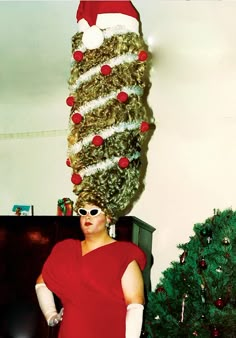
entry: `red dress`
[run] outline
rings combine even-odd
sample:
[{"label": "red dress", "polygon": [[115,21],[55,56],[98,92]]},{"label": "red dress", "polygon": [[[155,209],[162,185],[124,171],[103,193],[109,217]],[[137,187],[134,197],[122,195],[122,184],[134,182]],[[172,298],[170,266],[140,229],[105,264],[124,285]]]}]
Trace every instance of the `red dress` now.
[{"label": "red dress", "polygon": [[116,241],[98,248],[82,256],[81,244],[80,240],[68,239],[56,244],[44,265],[42,273],[44,281],[50,290],[56,294],[61,299],[64,309],[63,319],[60,325],[59,338],[125,338],[125,328],[126,306],[123,295],[121,284],[121,278],[127,267],[131,261],[136,260],[142,270],[144,269],[146,261],[145,255],[141,249],[133,243]]}]

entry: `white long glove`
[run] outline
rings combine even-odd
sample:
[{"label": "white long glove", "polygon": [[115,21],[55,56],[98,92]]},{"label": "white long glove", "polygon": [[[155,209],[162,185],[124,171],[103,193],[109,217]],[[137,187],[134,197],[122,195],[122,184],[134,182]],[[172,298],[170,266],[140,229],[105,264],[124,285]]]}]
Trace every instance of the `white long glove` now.
[{"label": "white long glove", "polygon": [[56,325],[62,320],[63,316],[63,307],[59,313],[57,312],[54,299],[53,293],[49,290],[45,284],[46,283],[39,283],[35,285],[36,294],[38,299],[39,305],[49,326],[54,326]]},{"label": "white long glove", "polygon": [[143,318],[143,314],[144,306],[141,304],[136,304],[132,303],[134,304],[130,304],[127,306],[126,321],[126,338],[139,338],[141,334]]}]

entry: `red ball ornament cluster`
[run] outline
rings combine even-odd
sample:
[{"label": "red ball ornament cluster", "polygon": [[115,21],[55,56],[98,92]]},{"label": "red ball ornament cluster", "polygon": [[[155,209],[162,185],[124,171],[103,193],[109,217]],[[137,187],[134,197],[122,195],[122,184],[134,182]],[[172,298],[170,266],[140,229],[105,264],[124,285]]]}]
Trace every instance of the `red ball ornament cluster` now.
[{"label": "red ball ornament cluster", "polygon": [[128,167],[130,162],[128,158],[127,157],[124,157],[120,158],[120,159],[118,163],[119,167],[122,169],[126,168]]},{"label": "red ball ornament cluster", "polygon": [[72,120],[74,124],[79,124],[82,120],[83,118],[81,114],[79,113],[74,113],[71,118],[71,120]]},{"label": "red ball ornament cluster", "polygon": [[117,96],[117,100],[122,103],[125,103],[128,99],[128,94],[127,93],[122,91],[123,92],[120,92]]},{"label": "red ball ornament cluster", "polygon": [[67,158],[66,161],[66,165],[69,167],[71,167],[71,163],[70,158]]},{"label": "red ball ornament cluster", "polygon": [[164,287],[162,286],[160,286],[156,288],[155,292],[156,294],[159,293],[164,293],[165,291]]},{"label": "red ball ornament cluster", "polygon": [[138,56],[138,60],[141,61],[146,61],[148,57],[148,53],[144,50],[143,50],[139,52]]},{"label": "red ball ornament cluster", "polygon": [[73,96],[69,96],[68,98],[67,96],[66,103],[67,105],[72,107],[74,105],[75,101]]},{"label": "red ball ornament cluster", "polygon": [[223,301],[222,298],[218,298],[214,303],[217,308],[219,309],[223,309],[225,305],[224,299]]},{"label": "red ball ornament cluster", "polygon": [[83,60],[84,55],[82,51],[76,51],[73,53],[73,57],[75,61],[80,62]]},{"label": "red ball ornament cluster", "polygon": [[199,262],[199,267],[202,269],[206,269],[207,268],[207,264],[204,258],[202,258]]},{"label": "red ball ornament cluster", "polygon": [[97,135],[93,137],[92,144],[96,146],[101,146],[102,145],[104,141],[102,137],[98,135]]},{"label": "red ball ornament cluster", "polygon": [[218,329],[216,328],[214,328],[211,333],[212,337],[219,337],[220,335],[220,333]]},{"label": "red ball ornament cluster", "polygon": [[108,65],[104,65],[101,67],[101,71],[102,75],[106,76],[111,74],[112,70],[112,68]]},{"label": "red ball ornament cluster", "polygon": [[73,184],[78,185],[82,182],[82,177],[78,174],[74,173],[73,175],[72,173],[71,181]]},{"label": "red ball ornament cluster", "polygon": [[150,128],[150,126],[148,122],[144,121],[141,123],[140,130],[142,132],[147,132]]}]

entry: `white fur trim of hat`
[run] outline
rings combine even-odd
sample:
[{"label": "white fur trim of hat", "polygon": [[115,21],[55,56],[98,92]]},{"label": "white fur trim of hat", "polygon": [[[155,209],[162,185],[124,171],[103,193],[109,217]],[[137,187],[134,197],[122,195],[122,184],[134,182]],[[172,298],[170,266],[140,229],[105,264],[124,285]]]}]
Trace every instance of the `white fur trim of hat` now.
[{"label": "white fur trim of hat", "polygon": [[104,36],[102,30],[105,29],[118,26],[122,26],[126,27],[128,31],[139,33],[139,17],[137,12],[133,6],[130,0],[116,1],[112,1],[109,3],[106,1],[85,1],[81,0],[77,12],[78,31],[84,33],[82,39],[83,43],[87,49],[94,49],[99,48],[102,44],[104,40]]}]

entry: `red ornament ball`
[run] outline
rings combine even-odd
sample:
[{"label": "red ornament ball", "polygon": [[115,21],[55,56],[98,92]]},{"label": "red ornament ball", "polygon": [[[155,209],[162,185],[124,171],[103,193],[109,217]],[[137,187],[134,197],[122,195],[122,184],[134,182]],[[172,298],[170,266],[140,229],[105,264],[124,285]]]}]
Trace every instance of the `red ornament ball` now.
[{"label": "red ornament ball", "polygon": [[155,293],[161,293],[165,292],[165,290],[163,286],[160,286],[156,288]]},{"label": "red ornament ball", "polygon": [[146,61],[148,57],[148,53],[145,51],[143,50],[139,52],[138,57],[139,61]]},{"label": "red ornament ball", "polygon": [[112,68],[108,65],[103,65],[101,68],[101,73],[106,76],[106,75],[110,75],[112,71]]},{"label": "red ornament ball", "polygon": [[150,126],[148,122],[143,121],[141,124],[140,128],[141,132],[147,132],[149,130]]},{"label": "red ornament ball", "polygon": [[71,182],[76,185],[79,185],[82,181],[82,177],[78,174],[74,173],[71,178]]},{"label": "red ornament ball", "polygon": [[104,141],[102,137],[98,135],[97,135],[93,137],[92,143],[96,146],[101,146],[102,145]]},{"label": "red ornament ball", "polygon": [[79,113],[74,113],[71,118],[74,124],[79,124],[82,120],[83,118],[81,114]]},{"label": "red ornament ball", "polygon": [[212,331],[211,335],[213,336],[211,337],[219,337],[220,335],[219,330],[216,328],[215,327]]},{"label": "red ornament ball", "polygon": [[122,103],[126,102],[128,99],[128,94],[125,92],[120,92],[117,96],[118,101],[120,101]]},{"label": "red ornament ball", "polygon": [[118,163],[119,167],[122,169],[126,168],[128,167],[130,162],[128,158],[127,157],[124,157],[120,158],[120,159]]},{"label": "red ornament ball", "polygon": [[66,161],[66,165],[69,167],[71,167],[71,163],[70,158],[67,158]]},{"label": "red ornament ball", "polygon": [[217,308],[222,309],[223,309],[223,308],[225,305],[224,301],[220,298],[218,299],[214,302],[214,303]]},{"label": "red ornament ball", "polygon": [[68,98],[67,96],[66,103],[68,106],[73,106],[74,104],[74,97],[73,96],[69,96]]},{"label": "red ornament ball", "polygon": [[207,268],[207,264],[205,260],[206,259],[201,259],[199,263],[199,265],[202,269],[206,269]]},{"label": "red ornament ball", "polygon": [[84,55],[82,51],[76,51],[73,53],[73,57],[75,61],[79,62],[83,60],[83,57]]}]

